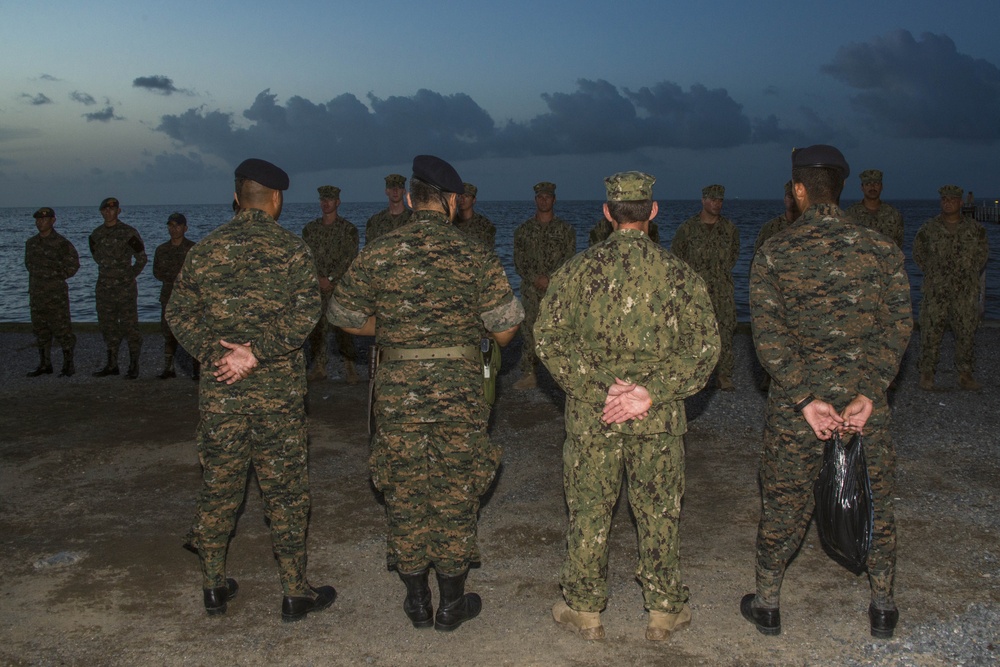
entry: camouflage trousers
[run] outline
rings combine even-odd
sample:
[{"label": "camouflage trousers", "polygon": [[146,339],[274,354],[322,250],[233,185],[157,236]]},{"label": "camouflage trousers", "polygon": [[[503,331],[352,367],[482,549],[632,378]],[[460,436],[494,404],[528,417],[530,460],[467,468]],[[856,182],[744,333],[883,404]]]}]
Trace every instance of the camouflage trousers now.
[{"label": "camouflage trousers", "polygon": [[734,289],[730,282],[725,285],[717,285],[709,284],[709,292],[717,322],[720,339],[720,352],[716,370],[718,376],[732,378],[734,365],[733,340],[737,321],[736,316]]},{"label": "camouflage trousers", "polygon": [[628,436],[620,434],[568,434],[563,451],[565,497],[568,506],[567,555],[561,568],[560,583],[566,603],[576,611],[599,612],[606,606],[608,594],[607,573],[612,513],[620,492],[623,470],[627,476],[629,501],[637,525],[639,561],[636,577],[641,586],[646,609],[678,614],[688,599],[688,593],[681,581],[679,557],[679,521],[684,485],[684,450],[682,437],[665,433],[646,436]]},{"label": "camouflage trousers", "polygon": [[142,335],[138,326],[137,293],[137,285],[134,279],[127,282],[118,282],[104,281],[99,278],[95,291],[97,316],[100,330],[108,350],[117,351],[123,339],[126,339],[130,351],[137,354],[142,345]]},{"label": "camouflage trousers", "polygon": [[433,565],[438,573],[449,575],[461,574],[480,559],[477,538],[477,516],[481,497],[493,481],[501,456],[501,448],[490,441],[485,424],[440,422],[436,423],[381,423],[373,440],[370,464],[374,485],[384,494],[388,524],[387,543],[387,566],[409,574]]},{"label": "camouflage trousers", "polygon": [[245,497],[249,465],[252,461],[260,486],[264,513],[269,520],[273,550],[278,564],[281,584],[285,595],[304,595],[308,593],[306,574],[306,534],[310,504],[307,463],[307,434],[304,414],[275,414],[241,415],[202,412],[197,431],[198,452],[203,472],[203,481],[193,533],[201,559],[204,589],[225,586],[226,559],[230,537],[236,526],[237,512]]},{"label": "camouflage trousers", "polygon": [[161,318],[160,322],[161,326],[161,330],[164,340],[164,352],[168,355],[174,355],[178,347],[178,342],[171,329],[166,319],[166,310],[167,304],[161,304]]},{"label": "camouflage trousers", "polygon": [[329,306],[330,294],[323,294],[322,299],[322,315],[308,338],[310,350],[313,356],[313,366],[325,368],[328,357],[327,336],[332,327],[338,350],[346,362],[353,363],[357,362],[357,353],[353,336],[348,334],[338,327],[331,326],[326,317],[326,313]]},{"label": "camouflage trousers", "polygon": [[75,348],[76,337],[72,330],[68,292],[68,287],[65,282],[61,281],[50,288],[38,293],[33,292],[29,294],[32,329],[38,348],[50,348],[53,337],[63,350],[71,350]]},{"label": "camouflage trousers", "polygon": [[520,367],[523,373],[530,373],[535,371],[538,361],[535,349],[535,338],[533,327],[539,315],[541,296],[533,287],[527,287],[522,284],[521,293],[521,300],[525,313],[525,317],[519,329],[524,339]]},{"label": "camouflage trousers", "polygon": [[[759,477],[762,499],[762,508],[756,542],[756,573],[758,602],[767,608],[778,608],[781,583],[786,566],[798,551],[812,517],[815,506],[813,486],[822,465],[824,442],[816,438],[810,429],[780,433],[771,428],[765,427]],[[873,539],[867,562],[872,599],[879,600],[883,609],[887,599],[891,603],[896,557],[896,535],[893,499],[895,487],[896,453],[891,437],[886,429],[866,433],[863,440],[871,484],[874,519]]]},{"label": "camouflage trousers", "polygon": [[918,361],[918,367],[921,374],[933,374],[940,357],[940,348],[945,331],[949,328],[953,331],[955,340],[955,364],[959,372],[973,372],[975,359],[974,348],[975,335],[980,320],[977,300],[978,293],[928,293],[921,300],[919,317],[920,335],[920,353]]}]

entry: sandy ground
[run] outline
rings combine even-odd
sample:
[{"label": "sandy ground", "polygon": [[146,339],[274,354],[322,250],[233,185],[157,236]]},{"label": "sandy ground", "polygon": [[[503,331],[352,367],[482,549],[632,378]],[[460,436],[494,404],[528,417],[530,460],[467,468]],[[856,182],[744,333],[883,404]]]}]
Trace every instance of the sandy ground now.
[{"label": "sandy ground", "polygon": [[[931,394],[916,390],[915,341],[894,400],[899,458],[899,558],[897,596],[902,618],[894,640],[879,643],[867,633],[867,583],[829,560],[812,529],[785,580],[782,636],[764,638],[738,614],[738,600],[753,586],[753,547],[759,503],[756,470],[764,397],[755,388],[749,338],[737,335],[737,393],[706,391],[688,401],[691,429],[687,437],[687,487],[681,528],[684,577],[691,590],[692,626],[661,644],[644,640],[645,615],[635,571],[635,536],[626,501],[619,501],[612,538],[609,605],[603,617],[608,640],[590,644],[553,624],[548,610],[559,597],[558,572],[564,549],[565,510],[561,485],[561,394],[550,384],[527,394],[511,390],[517,371],[504,374],[492,432],[505,448],[502,472],[482,508],[480,530],[483,565],[470,574],[469,588],[484,596],[482,616],[450,634],[412,628],[400,609],[404,588],[384,564],[383,507],[367,481],[364,386],[349,386],[337,378],[311,385],[309,401],[313,506],[309,537],[311,582],[335,585],[340,595],[332,608],[291,625],[280,622],[280,590],[254,481],[230,551],[229,572],[242,585],[226,616],[209,618],[203,610],[197,558],[181,548],[201,481],[193,437],[198,416],[196,384],[183,377],[166,382],[155,379],[161,340],[148,335],[140,380],[89,377],[103,362],[96,333],[81,335],[77,377],[24,379],[36,360],[28,333],[0,333],[0,379],[3,383],[0,422],[0,663],[15,665],[816,665],[875,664],[910,665],[994,664],[1000,657],[997,622],[1000,593],[1000,544],[996,509],[1000,477],[996,453],[1000,329],[983,329],[978,343],[986,358],[978,374],[988,387],[980,395],[948,390]],[[942,363],[941,384],[957,384]],[[516,349],[505,354],[505,368],[511,368]]]}]

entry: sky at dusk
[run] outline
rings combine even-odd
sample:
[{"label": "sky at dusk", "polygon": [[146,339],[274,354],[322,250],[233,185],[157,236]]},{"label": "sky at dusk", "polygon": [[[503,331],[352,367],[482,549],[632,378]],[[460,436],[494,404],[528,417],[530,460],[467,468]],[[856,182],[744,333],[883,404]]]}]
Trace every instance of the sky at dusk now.
[{"label": "sky at dusk", "polygon": [[233,167],[248,156],[269,159],[290,173],[289,202],[314,201],[318,184],[338,184],[344,201],[381,201],[387,172],[409,173],[413,155],[432,152],[454,163],[464,180],[478,184],[480,200],[530,199],[535,181],[556,181],[561,199],[602,199],[602,179],[615,171],[641,169],[657,176],[657,199],[696,199],[707,183],[726,184],[728,198],[780,198],[792,147],[826,142],[841,147],[852,168],[844,199],[859,199],[858,172],[871,167],[885,171],[884,199],[935,198],[940,184],[954,183],[990,199],[1000,197],[1000,3],[995,0],[927,0],[829,3],[712,1],[436,2],[243,1],[103,2],[5,0],[0,6],[0,206],[89,205],[111,195],[131,204],[199,204],[230,200]]}]

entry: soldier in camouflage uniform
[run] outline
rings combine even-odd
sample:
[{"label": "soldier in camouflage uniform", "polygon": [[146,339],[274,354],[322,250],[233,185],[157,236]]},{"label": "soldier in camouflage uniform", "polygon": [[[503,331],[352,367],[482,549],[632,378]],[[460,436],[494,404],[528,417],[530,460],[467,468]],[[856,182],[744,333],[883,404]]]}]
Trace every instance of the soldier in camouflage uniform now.
[{"label": "soldier in camouflage uniform", "polygon": [[941,200],[941,214],[925,223],[918,231],[913,243],[913,259],[923,272],[922,297],[919,309],[920,351],[918,366],[920,373],[919,388],[929,391],[934,389],[934,377],[944,333],[950,326],[955,337],[955,361],[959,376],[960,388],[976,392],[982,387],[974,377],[974,340],[980,317],[978,302],[980,290],[980,275],[986,264],[989,252],[986,232],[982,225],[961,213],[962,189],[954,185],[946,185],[939,189]]},{"label": "soldier in camouflage uniform", "polygon": [[454,223],[457,228],[468,236],[479,241],[491,249],[495,249],[495,241],[496,229],[492,222],[485,216],[474,210],[478,189],[473,183],[464,183],[464,192],[459,195],[459,212]]},{"label": "soldier in camouflage uniform", "polygon": [[522,377],[514,384],[514,388],[521,390],[534,388],[537,384],[535,342],[533,330],[541,298],[546,292],[551,275],[576,253],[576,233],[571,225],[553,213],[556,185],[550,182],[541,182],[534,185],[536,209],[535,215],[517,227],[514,233],[513,259],[516,271],[521,277],[520,292],[525,312],[525,321],[522,330],[524,341],[521,362]]},{"label": "soldier in camouflage uniform", "polygon": [[659,206],[652,200],[653,177],[640,172],[623,172],[605,179],[608,200],[603,210],[616,229],[608,239],[568,261],[553,276],[536,324],[537,354],[566,393],[564,459],[564,488],[569,511],[568,552],[559,577],[564,599],[553,607],[553,618],[591,640],[605,637],[599,614],[608,601],[607,568],[611,522],[624,471],[639,538],[639,565],[636,573],[649,614],[646,638],[663,641],[690,622],[687,591],[680,577],[678,525],[684,488],[683,436],[687,428],[683,399],[703,388],[718,359],[719,339],[711,301],[705,284],[695,271],[654,243],[645,233]]},{"label": "soldier in camouflage uniform", "polygon": [[849,167],[839,149],[819,144],[792,153],[793,192],[802,214],[788,229],[768,240],[754,256],[750,278],[750,302],[754,340],[758,357],[772,378],[768,397],[759,478],[763,505],[756,540],[756,591],[741,599],[741,613],[765,635],[780,634],[780,590],[786,566],[798,550],[814,510],[813,485],[822,464],[824,444],[837,430],[846,435],[863,432],[871,484],[874,525],[872,545],[866,561],[872,598],[868,613],[873,637],[890,638],[899,616],[893,598],[896,546],[893,504],[896,456],[889,430],[890,412],[885,392],[896,374],[912,328],[909,288],[902,252],[889,239],[858,224],[837,206]]},{"label": "soldier in camouflage uniform", "polygon": [[389,204],[387,208],[370,217],[366,223],[365,240],[366,246],[381,236],[394,230],[408,223],[412,213],[406,206],[404,202],[406,178],[398,174],[390,174],[385,177],[385,192]]},{"label": "soldier in camouflage uniform", "polygon": [[735,295],[732,271],[739,257],[740,247],[738,230],[732,222],[721,214],[725,191],[724,186],[715,184],[702,189],[702,210],[681,224],[674,236],[671,246],[673,253],[694,268],[707,284],[712,300],[718,324],[721,343],[720,355],[716,375],[718,387],[726,391],[733,391],[733,337],[736,325]]},{"label": "soldier in camouflage uniform", "polygon": [[306,531],[310,508],[304,399],[306,388],[303,344],[320,316],[321,302],[312,255],[303,240],[277,224],[289,176],[270,162],[249,158],[235,169],[235,193],[241,208],[232,220],[216,229],[190,250],[167,307],[167,318],[181,345],[204,364],[212,364],[217,370],[201,374],[199,404],[201,415],[196,437],[204,478],[193,535],[202,566],[205,609],[211,615],[224,613],[238,589],[236,581],[225,576],[228,545],[246,491],[248,468],[252,462],[259,484],[283,591],[282,620],[293,621],[332,604],[337,594],[331,586],[311,587],[306,576]]},{"label": "soldier in camouflage uniform", "polygon": [[[188,251],[196,244],[185,236],[187,229],[186,217],[182,213],[174,212],[168,216],[167,225],[170,240],[159,245],[154,252],[153,276],[162,283],[159,299],[161,306],[161,331],[164,338],[164,368],[159,375],[159,379],[168,379],[176,377],[174,361],[178,343],[166,319],[166,308],[170,298],[175,280],[183,265]],[[197,381],[200,377],[200,362],[194,358],[192,378]]]},{"label": "soldier in camouflage uniform", "polygon": [[883,173],[876,169],[869,169],[864,171],[859,175],[863,199],[849,207],[846,211],[847,215],[853,218],[860,224],[882,234],[893,241],[902,250],[904,238],[904,223],[901,213],[894,207],[884,202],[880,198],[883,188]]},{"label": "soldier in camouflage uniform", "polygon": [[[409,201],[414,210],[412,223],[365,247],[337,286],[327,315],[332,323],[358,335],[375,335],[381,359],[375,375],[375,430],[370,461],[374,485],[384,494],[388,521],[387,565],[398,572],[408,592],[402,607],[414,627],[451,631],[480,612],[480,596],[464,592],[469,566],[480,561],[476,537],[478,501],[492,483],[501,455],[500,447],[491,442],[486,429],[491,407],[484,398],[480,341],[484,328],[500,346],[508,343],[524,315],[495,252],[459,232],[452,224],[463,183],[453,168],[438,157],[423,155],[414,158]],[[433,613],[428,577],[433,566],[441,595],[437,613]]]},{"label": "soldier in camouflage uniform", "polygon": [[[612,223],[602,216],[589,231],[588,243],[588,247],[592,247],[606,239],[610,236],[613,230]],[[649,231],[648,236],[654,243],[659,244],[658,226],[655,222],[649,221],[648,227]]]},{"label": "soldier in camouflage uniform", "polygon": [[[352,223],[338,214],[341,188],[327,185],[318,188],[322,216],[309,222],[303,229],[302,237],[309,246],[316,262],[317,273],[322,297],[322,313],[326,312],[335,286],[357,255],[359,247],[359,237],[357,229]],[[311,381],[325,379],[328,351],[327,334],[330,326],[324,314],[308,339],[313,358],[313,367],[306,379]],[[360,380],[355,366],[357,358],[354,338],[339,328],[333,327],[338,349],[344,361],[346,380],[349,384],[355,384]]]},{"label": "soldier in camouflage uniform", "polygon": [[125,378],[134,379],[138,377],[142,335],[138,328],[137,289],[136,279],[148,261],[143,242],[137,230],[118,219],[121,210],[117,198],[110,197],[101,201],[100,210],[104,223],[92,232],[89,238],[89,248],[99,270],[95,293],[98,322],[107,350],[107,359],[105,367],[94,373],[95,378],[119,374],[118,359],[120,345],[123,338],[127,340],[130,362]]},{"label": "soldier in camouflage uniform", "polygon": [[53,337],[61,347],[63,352],[63,365],[59,377],[73,376],[75,369],[73,358],[76,340],[71,323],[67,280],[79,270],[79,255],[71,242],[54,230],[56,219],[55,212],[47,206],[37,210],[33,215],[38,233],[27,240],[25,246],[25,266],[29,275],[29,299],[32,327],[39,353],[39,366],[27,374],[28,378],[53,373],[50,350]]}]

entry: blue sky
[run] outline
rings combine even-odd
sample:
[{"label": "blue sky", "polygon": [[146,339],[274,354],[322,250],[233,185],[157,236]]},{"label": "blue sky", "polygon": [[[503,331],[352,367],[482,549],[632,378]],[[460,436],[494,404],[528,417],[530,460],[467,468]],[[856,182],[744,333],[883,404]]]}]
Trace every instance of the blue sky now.
[{"label": "blue sky", "polygon": [[[380,200],[386,172],[408,173],[413,154],[435,153],[453,162],[464,179],[478,183],[480,199],[529,199],[535,181],[555,180],[561,199],[601,198],[603,176],[627,168],[656,174],[658,198],[697,199],[704,184],[723,182],[729,198],[779,198],[793,146],[832,142],[843,150],[855,174],[871,166],[885,170],[885,198],[934,198],[939,184],[956,183],[992,199],[1000,194],[1000,4],[993,0],[839,2],[812,8],[798,1],[592,2],[328,2],[125,2],[14,1],[0,4],[0,60],[0,206],[90,205],[111,194],[134,204],[190,204],[228,201],[234,164],[249,156],[273,160],[292,175],[289,201],[311,201],[319,184],[337,184],[345,200]],[[858,183],[852,174],[845,198],[857,199]]]}]

